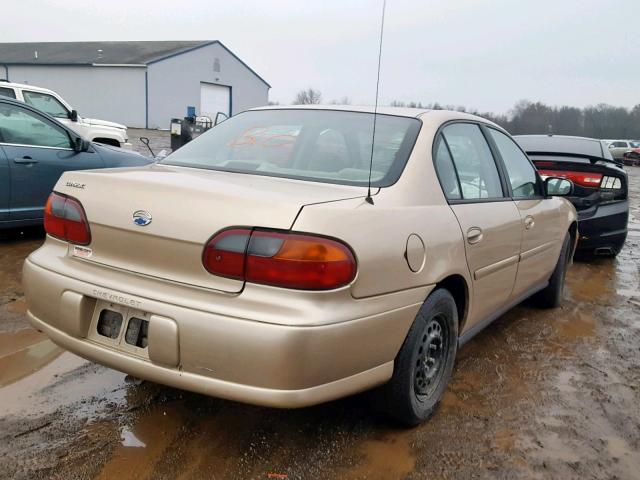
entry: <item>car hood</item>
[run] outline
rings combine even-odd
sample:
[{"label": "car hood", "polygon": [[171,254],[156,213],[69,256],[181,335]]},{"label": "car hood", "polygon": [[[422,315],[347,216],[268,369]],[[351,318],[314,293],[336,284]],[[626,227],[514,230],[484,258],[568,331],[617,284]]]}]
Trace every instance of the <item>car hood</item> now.
[{"label": "car hood", "polygon": [[[243,174],[156,164],[147,167],[66,172],[56,186],[56,191],[73,196],[83,204],[90,225],[92,253],[88,261],[170,281],[236,294],[243,289],[243,281],[211,275],[202,266],[202,254],[205,244],[217,231],[234,226],[290,229],[301,209],[305,205],[366,196],[366,187],[344,186],[248,174]],[[133,220],[134,212],[145,211],[151,221],[142,227]],[[72,187],[82,183],[82,190]]]},{"label": "car hood", "polygon": [[82,117],[82,122],[88,124],[92,126],[96,126],[112,128],[125,130],[128,128],[124,125],[113,122],[102,120]]},{"label": "car hood", "polygon": [[103,160],[105,168],[134,167],[147,165],[154,162],[154,159],[147,157],[136,152],[109,145],[96,143],[91,143],[92,147],[99,155]]}]

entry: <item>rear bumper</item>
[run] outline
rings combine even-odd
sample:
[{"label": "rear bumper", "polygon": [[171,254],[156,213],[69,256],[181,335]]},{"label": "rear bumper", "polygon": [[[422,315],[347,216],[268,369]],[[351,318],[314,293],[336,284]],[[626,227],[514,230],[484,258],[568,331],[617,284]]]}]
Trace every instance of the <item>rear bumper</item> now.
[{"label": "rear bumper", "polygon": [[579,232],[580,236],[577,249],[584,252],[588,251],[592,251],[599,248],[611,248],[617,252],[625,242],[627,234],[627,227],[629,212],[629,206],[628,201],[619,202],[599,205],[595,213],[588,216],[584,216],[579,213]]},{"label": "rear bumper", "polygon": [[[61,274],[42,267],[27,258],[23,272],[29,319],[35,328],[44,332],[57,344],[85,358],[144,379],[217,397],[271,407],[290,408],[302,407],[324,402],[362,391],[388,381],[393,372],[393,361],[422,302],[347,321],[313,326],[275,324],[217,314],[118,291]],[[98,299],[105,299],[120,307],[135,308],[150,314],[148,354],[139,355],[123,350],[118,344],[109,345],[100,339],[92,328],[92,317]]]}]

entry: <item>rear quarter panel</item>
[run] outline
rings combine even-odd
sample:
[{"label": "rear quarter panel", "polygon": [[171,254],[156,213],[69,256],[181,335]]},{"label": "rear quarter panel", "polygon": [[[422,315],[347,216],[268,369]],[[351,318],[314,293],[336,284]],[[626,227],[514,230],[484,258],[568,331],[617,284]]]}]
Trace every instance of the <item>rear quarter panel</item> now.
[{"label": "rear quarter panel", "polygon": [[[305,206],[293,226],[294,230],[318,233],[335,237],[349,244],[354,250],[358,263],[358,275],[352,286],[352,295],[357,298],[367,297],[434,284],[452,273],[462,275],[470,286],[469,276],[460,226],[445,199],[437,179],[431,156],[433,137],[441,122],[425,122],[400,180],[392,186],[382,189],[373,197],[374,205],[369,204],[363,198],[344,201],[332,202]],[[408,239],[412,234],[420,237],[425,247],[423,266],[415,272],[410,269],[405,254]]]}]

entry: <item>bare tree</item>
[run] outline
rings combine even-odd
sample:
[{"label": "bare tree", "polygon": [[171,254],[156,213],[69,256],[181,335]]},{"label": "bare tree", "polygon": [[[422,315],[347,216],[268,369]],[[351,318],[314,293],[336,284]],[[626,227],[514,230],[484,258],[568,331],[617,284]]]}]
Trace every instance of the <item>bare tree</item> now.
[{"label": "bare tree", "polygon": [[350,105],[351,103],[351,101],[349,97],[345,96],[338,100],[335,99],[330,102],[331,105]]},{"label": "bare tree", "polygon": [[292,103],[295,105],[320,104],[322,97],[321,92],[310,87],[308,89],[302,90],[297,93]]}]

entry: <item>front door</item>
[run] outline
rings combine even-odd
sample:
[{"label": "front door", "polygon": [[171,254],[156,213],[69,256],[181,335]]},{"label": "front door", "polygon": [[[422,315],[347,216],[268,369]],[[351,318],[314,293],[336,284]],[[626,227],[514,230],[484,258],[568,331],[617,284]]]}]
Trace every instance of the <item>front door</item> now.
[{"label": "front door", "polygon": [[[508,303],[515,282],[520,250],[521,230],[520,216],[515,204],[506,194],[505,186],[500,177],[496,162],[479,125],[471,123],[454,123],[443,127],[442,137],[436,151],[436,164],[441,182],[449,185],[442,188],[448,192],[447,197],[460,225],[465,243],[467,262],[472,280],[472,289],[470,314],[466,326],[470,327],[486,319]],[[452,181],[443,181],[442,168],[447,162],[452,162],[456,178]]]},{"label": "front door", "polygon": [[8,220],[9,216],[10,183],[10,178],[9,165],[2,146],[0,146],[0,222]]},{"label": "front door", "polygon": [[557,204],[560,200],[556,198],[544,198],[542,184],[532,163],[516,143],[504,133],[492,128],[487,128],[488,135],[504,166],[509,182],[508,187],[521,217],[521,242],[520,263],[512,297],[518,298],[547,280],[555,267],[566,231],[561,231],[564,224]]},{"label": "front door", "polygon": [[11,186],[9,219],[14,220],[38,219],[43,217],[43,210],[48,196],[63,172],[69,170],[100,168],[104,165],[99,155],[92,150],[88,152],[76,152],[72,147],[72,141],[68,131],[38,113],[15,104],[0,103],[0,133],[2,137],[1,146],[8,160]]}]

